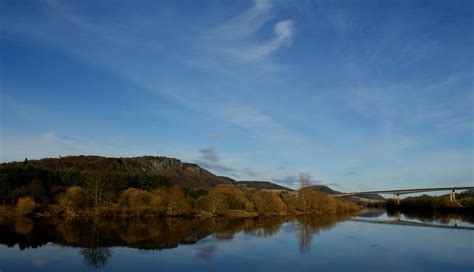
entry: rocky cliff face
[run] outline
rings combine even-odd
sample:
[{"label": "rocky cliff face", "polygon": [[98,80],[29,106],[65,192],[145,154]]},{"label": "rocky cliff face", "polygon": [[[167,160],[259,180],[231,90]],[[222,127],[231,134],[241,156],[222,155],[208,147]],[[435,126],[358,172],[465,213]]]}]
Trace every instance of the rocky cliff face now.
[{"label": "rocky cliff face", "polygon": [[135,160],[144,166],[147,172],[151,172],[160,175],[164,175],[170,178],[173,184],[188,187],[206,187],[206,188],[215,186],[219,184],[230,183],[229,181],[224,178],[217,176],[193,163],[184,163],[177,159],[165,157],[157,157],[145,156],[147,157],[129,158],[120,158],[123,160]]},{"label": "rocky cliff face", "polygon": [[[157,156],[148,156],[125,158],[112,158],[96,156],[68,156],[59,158],[49,158],[38,160],[32,160],[28,161],[28,165],[35,167],[47,169],[54,171],[60,170],[70,172],[82,173],[107,172],[120,174],[127,173],[141,173],[149,175],[165,176],[169,178],[172,184],[187,187],[200,187],[207,188],[215,186],[219,184],[227,184],[232,183],[228,178],[217,176],[202,168],[198,165],[193,163],[183,163],[179,159]],[[25,162],[15,162],[10,164],[22,164]]]}]

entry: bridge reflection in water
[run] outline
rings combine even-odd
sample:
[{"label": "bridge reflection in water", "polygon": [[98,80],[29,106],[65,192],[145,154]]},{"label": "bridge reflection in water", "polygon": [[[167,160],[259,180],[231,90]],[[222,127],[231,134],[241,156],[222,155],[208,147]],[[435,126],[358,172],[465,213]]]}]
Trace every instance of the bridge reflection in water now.
[{"label": "bridge reflection in water", "polygon": [[453,225],[445,225],[426,223],[422,222],[418,222],[403,220],[397,219],[399,220],[379,220],[359,219],[352,219],[349,221],[367,223],[378,224],[399,225],[408,226],[423,227],[440,228],[451,229],[470,230],[474,230],[474,227],[464,226],[458,226],[456,222],[453,223]]}]

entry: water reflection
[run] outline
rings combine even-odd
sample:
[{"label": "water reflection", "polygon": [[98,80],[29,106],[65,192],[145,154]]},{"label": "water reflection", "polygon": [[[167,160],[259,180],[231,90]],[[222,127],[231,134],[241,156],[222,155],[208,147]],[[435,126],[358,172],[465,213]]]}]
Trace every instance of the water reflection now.
[{"label": "water reflection", "polygon": [[320,230],[330,229],[340,221],[348,220],[353,217],[353,214],[328,214],[330,215],[318,216],[301,216],[297,218],[295,225],[297,232],[298,239],[300,252],[305,254],[310,252],[312,240],[314,235],[319,235]]},{"label": "water reflection", "polygon": [[427,212],[407,211],[407,212],[399,210],[390,210],[385,214],[384,210],[379,216],[372,216],[377,214],[377,210],[368,209],[360,212],[357,219],[353,219],[352,221],[368,223],[385,224],[422,227],[446,228],[459,229],[474,230],[473,223],[473,215],[469,214],[455,214],[443,213]]},{"label": "water reflection", "polygon": [[444,225],[457,226],[461,222],[465,222],[470,224],[474,224],[474,214],[462,213],[464,214],[448,213],[427,212],[413,211],[388,210],[386,214],[390,217],[395,217],[399,219],[399,221],[404,219],[407,220],[416,220],[424,223],[428,223],[435,224],[435,223]]},{"label": "water reflection", "polygon": [[[275,217],[265,217],[261,218],[237,219],[216,218],[212,219],[188,219],[178,218],[148,219],[138,218],[134,220],[108,220],[45,218],[33,220],[26,218],[3,218],[0,222],[0,243],[11,247],[19,244],[20,249],[41,247],[49,242],[61,245],[76,247],[81,247],[80,252],[87,264],[94,268],[100,268],[106,265],[113,252],[110,247],[124,246],[133,248],[158,250],[176,247],[181,244],[191,244],[211,235],[218,240],[228,240],[233,239],[235,234],[241,232],[254,237],[267,237],[275,235],[285,222],[291,221],[295,218]],[[298,231],[301,252],[309,252],[312,236],[319,233],[320,229],[330,228],[339,221],[347,219],[349,216],[324,215],[326,216],[300,217],[296,219],[296,227]],[[204,245],[197,255],[200,259],[211,260],[216,247],[212,245]]]},{"label": "water reflection", "polygon": [[[182,244],[193,244],[207,237],[219,240],[232,240],[237,233],[259,238],[266,238],[278,234],[283,225],[293,227],[298,241],[300,253],[308,254],[314,246],[315,240],[319,235],[321,231],[331,229],[339,222],[353,219],[356,214],[349,214],[334,215],[302,216],[296,218],[270,217],[243,219],[233,219],[219,218],[211,219],[157,218],[126,220],[108,220],[45,218],[38,219],[20,218],[0,218],[0,243],[12,247],[18,245],[20,249],[41,247],[49,243],[77,248],[85,263],[91,268],[100,269],[107,265],[113,253],[112,247],[126,247],[147,250],[158,250],[174,248]],[[444,216],[433,214],[401,214],[392,211],[386,215],[384,211],[376,210],[368,210],[358,215],[359,220],[371,220],[375,218],[393,222],[399,218],[417,220],[422,223],[438,222],[444,224],[448,224],[454,219],[462,221],[472,222],[472,215],[454,215]],[[196,246],[195,257],[209,263],[217,255],[217,248],[215,244],[205,242]]]},{"label": "water reflection", "polygon": [[[20,249],[41,247],[50,242],[61,245],[75,247],[81,247],[80,253],[84,256],[86,263],[96,268],[103,267],[112,254],[108,247],[126,246],[131,248],[159,250],[169,248],[174,248],[181,244],[192,244],[204,238],[212,235],[219,240],[232,240],[235,234],[241,232],[256,237],[265,237],[273,235],[278,231],[283,223],[293,219],[280,217],[265,218],[235,219],[215,218],[217,219],[151,218],[147,219],[139,218],[132,220],[109,220],[42,218],[33,220],[19,217],[21,218],[0,218],[0,243],[11,247],[18,245]],[[202,259],[211,258],[212,249],[206,248],[206,252],[211,254],[199,254]]]},{"label": "water reflection", "polygon": [[90,266],[96,269],[98,269],[104,267],[107,263],[113,252],[111,249],[104,247],[93,247],[89,248],[85,248],[80,250],[80,254],[84,257],[85,262]]}]

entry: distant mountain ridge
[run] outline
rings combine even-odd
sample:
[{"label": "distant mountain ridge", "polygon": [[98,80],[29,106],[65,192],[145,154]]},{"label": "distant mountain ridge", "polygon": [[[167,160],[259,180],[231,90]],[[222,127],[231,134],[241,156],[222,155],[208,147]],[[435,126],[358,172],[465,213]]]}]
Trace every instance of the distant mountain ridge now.
[{"label": "distant mountain ridge", "polygon": [[[169,184],[192,188],[210,188],[222,184],[233,184],[237,186],[249,189],[285,191],[294,191],[293,189],[267,181],[237,181],[231,178],[223,176],[218,176],[194,163],[187,163],[175,158],[160,156],[120,157],[111,157],[78,155],[80,156],[68,156],[56,158],[46,158],[38,160],[26,160],[22,162],[0,163],[0,174],[15,171],[30,169],[33,174],[25,174],[24,184],[16,184],[16,186],[27,185],[35,175],[52,175],[59,176],[59,179],[71,179],[79,177],[82,175],[97,174],[114,175],[116,179],[129,179],[146,180],[160,178],[167,178],[165,183],[159,180],[152,184]],[[314,185],[310,187],[315,190],[329,194],[334,194],[341,193],[323,185]],[[366,197],[368,198],[381,200],[385,198],[375,195]],[[141,184],[139,180],[136,184]]]},{"label": "distant mountain ridge", "polygon": [[182,162],[178,159],[159,156],[153,156],[131,157],[127,158],[121,157],[117,158],[96,156],[82,156],[69,156],[57,158],[48,158],[37,160],[26,160],[23,162],[18,162],[4,163],[0,164],[0,170],[6,170],[9,168],[37,168],[38,170],[47,170],[51,172],[60,172],[61,175],[70,174],[95,174],[112,173],[115,175],[121,175],[125,177],[132,176],[165,177],[174,185],[186,187],[198,187],[209,188],[221,184],[229,184],[234,182],[226,178],[217,176],[196,164]]},{"label": "distant mountain ridge", "polygon": [[[334,194],[339,194],[343,192],[337,191],[336,191],[325,185],[313,185],[309,187],[313,189],[315,189],[314,190],[329,194],[333,195]],[[357,198],[363,198],[371,200],[383,201],[387,200],[385,198],[380,195],[376,194],[377,195],[365,194],[363,195],[358,195]],[[350,197],[353,198],[355,197]]]},{"label": "distant mountain ridge", "polygon": [[286,191],[293,191],[293,189],[276,184],[269,181],[238,181],[234,183],[240,187],[255,189],[275,190]]}]

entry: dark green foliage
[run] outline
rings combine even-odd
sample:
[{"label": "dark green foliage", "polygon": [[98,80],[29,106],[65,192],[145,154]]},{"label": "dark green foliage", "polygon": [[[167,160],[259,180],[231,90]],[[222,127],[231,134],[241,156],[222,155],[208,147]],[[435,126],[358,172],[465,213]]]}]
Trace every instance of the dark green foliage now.
[{"label": "dark green foliage", "polygon": [[5,163],[0,165],[0,202],[13,203],[17,201],[19,197],[26,196],[30,196],[39,203],[46,203],[53,199],[58,194],[65,191],[66,187],[77,186],[85,187],[91,176],[101,176],[107,179],[107,190],[116,193],[131,187],[147,190],[152,190],[160,186],[172,186],[171,180],[166,176],[142,172],[136,167],[124,164],[121,158],[108,158],[92,156],[78,156],[76,157],[65,157],[61,159],[46,159],[35,161],[30,161],[26,160],[22,162]]},{"label": "dark green foliage", "polygon": [[200,188],[185,188],[185,193],[191,198],[195,200],[202,196],[206,195],[209,191],[208,189]]},{"label": "dark green foliage", "polygon": [[[226,179],[218,177],[194,164],[182,163],[178,160],[161,157],[112,158],[92,156],[74,156],[57,159],[47,159],[0,164],[0,200],[6,204],[17,204],[19,199],[30,200],[37,212],[48,215],[69,216],[97,216],[102,217],[137,216],[222,216],[237,217],[293,213],[305,213],[336,212],[356,209],[356,205],[315,192],[306,198],[313,209],[298,209],[298,196],[284,197],[273,191],[260,191],[265,189],[249,189],[244,186],[236,186]],[[274,185],[268,183],[255,183],[266,187]]]},{"label": "dark green foliage", "polygon": [[399,205],[393,200],[389,200],[386,205],[388,210],[401,210],[405,212],[410,210],[425,211],[450,211],[473,210],[474,206],[473,204],[472,197],[463,197],[459,193],[456,201],[451,202],[448,195],[438,196],[433,196],[423,195],[415,197],[408,197],[404,199],[401,199]]}]

